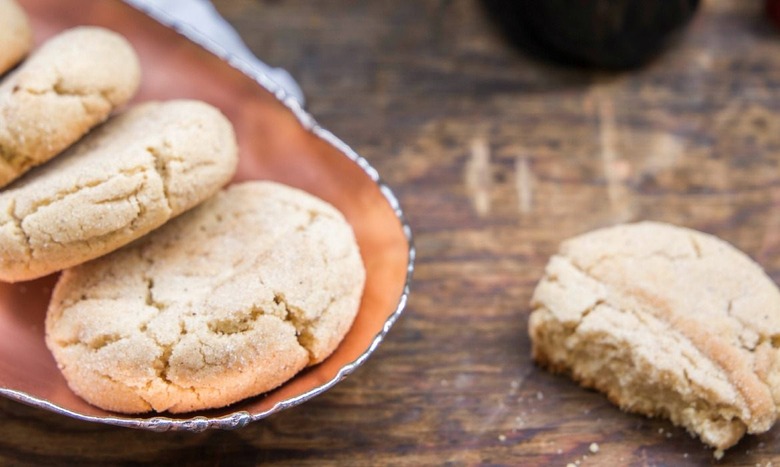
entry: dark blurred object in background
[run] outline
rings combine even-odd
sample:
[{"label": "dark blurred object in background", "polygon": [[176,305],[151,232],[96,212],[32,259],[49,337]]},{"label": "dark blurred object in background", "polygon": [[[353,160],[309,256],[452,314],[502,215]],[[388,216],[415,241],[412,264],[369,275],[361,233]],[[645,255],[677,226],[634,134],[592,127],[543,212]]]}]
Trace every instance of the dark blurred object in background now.
[{"label": "dark blurred object in background", "polygon": [[780,27],[780,0],[765,0],[765,11],[767,16],[768,16],[775,26]]},{"label": "dark blurred object in background", "polygon": [[700,2],[695,0],[482,0],[486,10],[514,43],[532,53],[560,62],[613,69],[624,69],[638,67],[654,57],[666,46],[672,36],[686,25],[693,16]]}]

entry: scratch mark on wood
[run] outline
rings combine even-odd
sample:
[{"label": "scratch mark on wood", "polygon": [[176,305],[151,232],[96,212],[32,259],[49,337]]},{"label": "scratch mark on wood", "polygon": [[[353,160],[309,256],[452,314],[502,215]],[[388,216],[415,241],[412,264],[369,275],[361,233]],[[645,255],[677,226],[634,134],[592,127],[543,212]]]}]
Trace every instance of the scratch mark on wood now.
[{"label": "scratch mark on wood", "polygon": [[623,222],[629,220],[632,216],[632,210],[631,195],[625,183],[630,177],[631,168],[627,161],[619,159],[617,151],[618,139],[613,99],[596,91],[600,144],[600,158],[602,162],[602,169],[606,180],[608,201],[615,218],[613,220],[617,222]]},{"label": "scratch mark on wood", "polygon": [[466,186],[477,214],[481,217],[489,214],[491,206],[490,191],[492,182],[490,168],[490,149],[486,139],[482,137],[478,137],[471,140],[470,158],[465,167],[465,176]]},{"label": "scratch mark on wood", "polygon": [[527,156],[517,156],[515,163],[515,178],[516,186],[519,202],[519,209],[522,214],[527,214],[531,212],[533,203],[533,188],[534,180]]}]

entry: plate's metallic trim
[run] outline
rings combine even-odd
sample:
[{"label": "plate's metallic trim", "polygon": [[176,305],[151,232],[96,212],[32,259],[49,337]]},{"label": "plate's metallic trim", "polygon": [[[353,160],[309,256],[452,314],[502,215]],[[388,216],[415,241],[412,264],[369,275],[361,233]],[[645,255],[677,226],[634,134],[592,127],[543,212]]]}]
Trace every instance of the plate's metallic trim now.
[{"label": "plate's metallic trim", "polygon": [[302,108],[299,102],[268,76],[252,68],[246,63],[211,41],[193,27],[182,28],[171,19],[170,23],[150,14],[152,18],[172,28],[256,81],[259,85],[271,93],[293,113],[304,128],[331,145],[359,166],[377,185],[401,224],[408,246],[408,262],[404,286],[396,308],[386,321],[382,329],[375,337],[367,349],[354,361],[342,367],[333,379],[299,396],[282,401],[265,411],[256,414],[240,411],[220,417],[211,418],[202,416],[181,419],[158,416],[148,418],[115,416],[93,416],[77,413],[20,391],[0,388],[0,395],[31,406],[47,410],[79,420],[160,432],[167,431],[187,431],[198,432],[213,428],[224,429],[236,429],[302,403],[326,391],[355,371],[376,349],[405,309],[409,296],[416,255],[411,228],[396,196],[369,162],[332,133],[320,126],[312,116]]},{"label": "plate's metallic trim", "polygon": [[284,90],[286,95],[297,99],[301,105],[306,104],[302,89],[295,79],[284,69],[270,66],[257,58],[245,44],[233,27],[219,15],[208,0],[203,0],[199,3],[194,3],[184,10],[180,5],[169,2],[155,3],[155,0],[122,0],[127,4],[141,11],[166,26],[175,30],[192,41],[218,56],[230,62],[232,66],[257,80],[270,80],[278,87]]}]

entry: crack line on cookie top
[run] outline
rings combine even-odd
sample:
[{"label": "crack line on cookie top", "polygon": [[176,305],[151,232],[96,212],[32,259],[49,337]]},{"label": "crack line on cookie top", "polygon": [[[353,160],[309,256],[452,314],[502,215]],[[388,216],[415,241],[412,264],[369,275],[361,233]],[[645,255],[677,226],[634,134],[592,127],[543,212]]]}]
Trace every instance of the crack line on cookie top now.
[{"label": "crack line on cookie top", "polygon": [[307,231],[309,229],[317,222],[317,220],[321,215],[321,213],[315,210],[310,208],[306,208],[305,211],[308,216],[308,218],[306,222],[296,226],[296,231],[301,232]]},{"label": "crack line on cookie top", "polygon": [[[56,80],[47,89],[36,89],[26,86],[22,87],[17,84],[13,89],[15,93],[22,92],[35,96],[40,96],[49,94],[53,94],[59,97],[66,97],[77,98],[84,106],[84,101],[91,98],[96,98],[101,100],[110,108],[114,107],[113,101],[106,96],[110,90],[100,88],[95,90],[81,91],[74,89],[67,89],[66,83],[62,76],[58,76]],[[86,112],[89,114],[95,113],[93,112]]]},{"label": "crack line on cookie top", "polygon": [[581,313],[579,321],[575,329],[575,333],[579,326],[588,315],[598,307],[606,304],[606,300],[603,298],[598,298],[592,305],[588,307]]},{"label": "crack line on cookie top", "polygon": [[95,351],[99,350],[123,339],[124,337],[116,333],[110,333],[106,334],[100,334],[92,339],[85,344],[90,350]]},{"label": "crack line on cookie top", "polygon": [[16,202],[16,198],[10,198],[7,213],[10,217],[11,221],[14,225],[17,232],[20,233],[24,240],[25,258],[25,262],[28,267],[32,258],[32,248],[30,236],[28,234],[23,228],[22,223],[22,219],[15,213]]},{"label": "crack line on cookie top", "polygon": [[193,171],[207,167],[216,167],[221,166],[216,161],[212,160],[207,160],[189,164],[184,164],[186,161],[183,159],[169,159],[168,162],[174,161],[176,162],[180,162],[185,166],[180,175],[183,177],[191,176],[190,175]]},{"label": "crack line on cookie top", "polygon": [[170,370],[170,359],[173,352],[173,348],[175,344],[169,344],[163,345],[159,342],[156,343],[160,346],[161,354],[154,362],[153,366],[156,372],[156,376],[163,382],[169,385],[178,386],[169,379],[168,373]]},{"label": "crack line on cookie top", "polygon": [[[160,350],[160,356],[155,359],[153,366],[157,378],[166,384],[179,387],[169,379],[168,372],[170,369],[170,359],[176,342],[168,343],[160,342],[149,328],[149,323],[161,315],[167,308],[165,304],[155,300],[153,291],[154,287],[154,279],[145,272],[143,279],[145,286],[145,290],[144,301],[147,306],[157,309],[157,313],[144,322],[139,325],[139,331],[147,336],[154,341]],[[186,333],[186,327],[181,319],[179,322],[179,341]],[[140,249],[139,251],[140,259],[146,263],[148,267],[152,267],[154,263],[153,259],[144,258]]]},{"label": "crack line on cookie top", "polygon": [[[39,199],[32,203],[28,209],[30,211],[24,215],[23,218],[33,215],[39,210],[46,207],[63,200],[68,197],[86,189],[95,188],[108,183],[120,177],[131,177],[145,172],[147,170],[143,165],[128,169],[122,169],[117,172],[112,174],[106,178],[102,178],[75,185],[67,189],[60,190],[52,196]],[[13,195],[12,191],[9,195]]]},{"label": "crack line on cookie top", "polygon": [[[142,202],[138,199],[138,192],[131,198],[135,200],[135,205],[137,209],[137,214],[135,218],[127,225],[131,232],[135,232],[138,228],[138,223],[142,220],[146,218],[148,210],[146,204]],[[139,194],[142,190],[139,190]]]},{"label": "crack line on cookie top", "polygon": [[166,205],[169,211],[173,212],[173,207],[172,209],[169,188],[169,183],[170,183],[167,163],[167,159],[159,149],[152,146],[144,148],[153,160],[152,168],[157,173],[161,180],[163,187],[163,193]]},{"label": "crack line on cookie top", "polygon": [[154,281],[151,277],[145,275],[144,280],[146,285],[146,289],[145,300],[146,305],[156,308],[160,313],[166,309],[165,305],[155,300],[153,295]]},{"label": "crack line on cookie top", "polygon": [[689,235],[688,237],[694,251],[697,259],[702,259],[703,257],[703,253],[700,245],[695,235]]},{"label": "crack line on cookie top", "polygon": [[296,338],[300,346],[308,352],[309,356],[310,363],[315,360],[312,348],[314,337],[311,328],[316,320],[312,320],[304,318],[305,311],[297,307],[292,306],[281,292],[274,293],[274,303],[283,306],[286,313],[283,320],[291,324],[296,329]]}]

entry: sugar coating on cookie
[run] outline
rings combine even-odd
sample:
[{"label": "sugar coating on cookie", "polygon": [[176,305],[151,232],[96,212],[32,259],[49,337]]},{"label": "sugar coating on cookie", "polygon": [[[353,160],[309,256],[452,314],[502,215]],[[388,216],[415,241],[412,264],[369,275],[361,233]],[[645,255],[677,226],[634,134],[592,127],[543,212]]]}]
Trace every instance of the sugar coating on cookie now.
[{"label": "sugar coating on cookie", "polygon": [[0,186],[4,186],[31,168],[52,158],[75,142],[96,125],[104,121],[114,109],[126,103],[135,94],[140,82],[140,65],[132,46],[120,35],[100,27],[79,27],[64,32],[51,39],[35,52],[17,69],[4,78],[0,85]]},{"label": "sugar coating on cookie", "polygon": [[108,253],[147,233],[214,194],[232,178],[237,167],[238,149],[232,125],[215,107],[199,101],[182,100],[141,104],[110,120],[56,159],[30,172],[0,194],[0,280],[12,282],[40,277]]},{"label": "sugar coating on cookie", "polygon": [[54,291],[46,321],[46,340],[71,388],[90,403],[111,411],[134,413],[150,411],[183,412],[224,406],[279,386],[308,365],[318,363],[331,354],[351,326],[361,299],[366,274],[351,227],[334,207],[302,191],[272,182],[248,182],[233,186],[137,242],[100,259],[64,271]]},{"label": "sugar coating on cookie", "polygon": [[29,51],[32,47],[33,43],[32,31],[27,16],[21,7],[13,0],[0,0],[0,75],[6,72],[20,61]]},{"label": "sugar coating on cookie", "polygon": [[628,411],[667,418],[701,438],[707,444],[721,450],[732,446],[746,433],[765,433],[775,422],[780,401],[780,293],[773,282],[753,260],[724,241],[704,233],[660,223],[644,222],[597,230],[564,242],[558,253],[551,258],[533,296],[529,328],[534,360],[555,371],[567,372],[583,385],[605,392],[613,402]]}]

